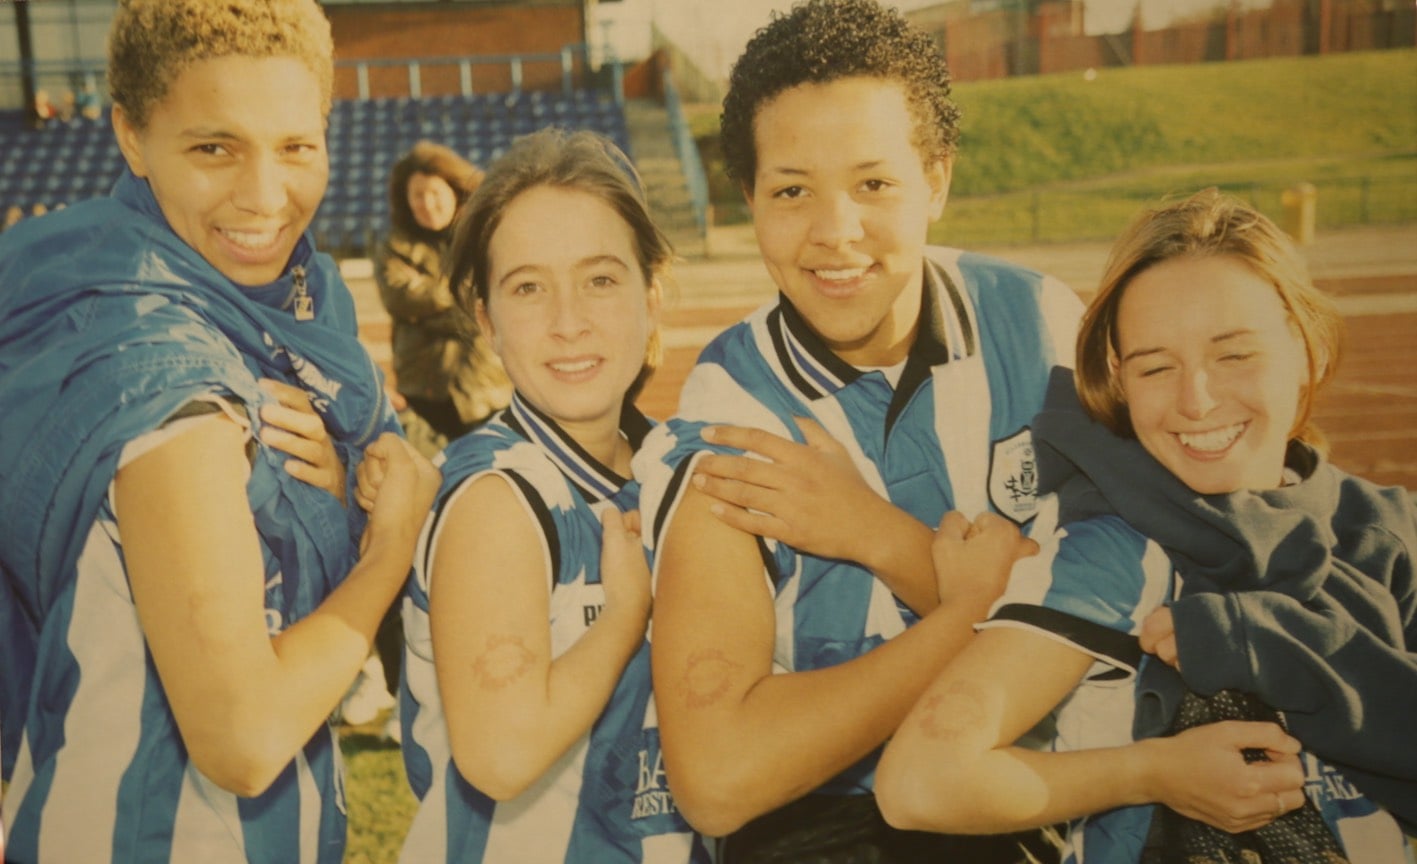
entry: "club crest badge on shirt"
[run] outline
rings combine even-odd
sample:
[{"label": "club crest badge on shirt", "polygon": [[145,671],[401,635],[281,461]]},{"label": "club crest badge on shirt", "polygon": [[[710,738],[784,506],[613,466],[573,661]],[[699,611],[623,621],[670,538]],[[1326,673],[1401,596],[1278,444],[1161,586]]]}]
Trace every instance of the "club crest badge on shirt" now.
[{"label": "club crest badge on shirt", "polygon": [[991,503],[1000,514],[1021,525],[1033,518],[1037,511],[1038,487],[1037,463],[1031,430],[1027,426],[1011,437],[994,442],[991,453],[988,490]]}]

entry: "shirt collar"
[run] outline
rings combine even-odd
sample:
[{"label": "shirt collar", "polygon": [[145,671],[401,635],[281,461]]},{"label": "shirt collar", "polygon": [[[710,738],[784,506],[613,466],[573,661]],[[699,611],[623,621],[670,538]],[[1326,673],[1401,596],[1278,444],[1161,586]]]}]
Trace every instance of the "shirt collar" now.
[{"label": "shirt collar", "polygon": [[[553,420],[514,392],[508,411],[508,425],[541,449],[569,481],[579,489],[584,497],[592,503],[611,498],[630,481],[592,457]],[[638,450],[651,425],[649,420],[631,403],[622,408],[620,430],[634,450]]]},{"label": "shirt collar", "polygon": [[[942,266],[927,257],[924,262],[920,320],[922,324],[910,349],[899,389],[910,390],[928,375],[931,367],[974,355],[977,351],[977,336],[969,315],[967,299]],[[815,332],[787,297],[780,292],[778,306],[768,317],[767,325],[776,355],[792,386],[809,401],[833,395],[865,374],[836,355]]]},{"label": "shirt collar", "polygon": [[[131,169],[125,167],[113,187],[112,197],[155,221],[182,243],[182,247],[195,259],[200,259],[204,267],[218,278],[231,282],[173,231],[158,203],[148,181],[132,173]],[[294,273],[297,267],[304,268],[307,275],[315,249],[308,228],[298,240],[287,263],[280,276],[272,282],[261,286],[236,286],[243,294],[263,304],[277,308],[287,308],[292,305],[295,297]],[[312,283],[307,289],[314,293],[315,287]]]}]

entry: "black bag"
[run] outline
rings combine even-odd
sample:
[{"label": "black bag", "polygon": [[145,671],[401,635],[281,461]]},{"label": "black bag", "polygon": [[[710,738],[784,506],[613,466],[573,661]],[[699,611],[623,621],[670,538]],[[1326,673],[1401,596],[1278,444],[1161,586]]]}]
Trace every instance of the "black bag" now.
[{"label": "black bag", "polygon": [[[1344,864],[1348,861],[1333,833],[1307,795],[1302,807],[1288,812],[1257,830],[1232,834],[1184,816],[1163,805],[1156,805],[1140,864]],[[1189,692],[1184,695],[1167,734],[1173,735],[1196,726],[1228,720],[1269,721],[1284,725],[1282,715],[1251,694],[1233,690],[1222,690],[1207,698]],[[1266,759],[1262,751],[1246,751],[1246,760],[1252,762]]]},{"label": "black bag", "polygon": [[720,842],[720,864],[937,864],[1057,864],[1061,846],[1050,829],[991,836],[965,836],[896,829],[884,822],[873,795],[809,795],[754,820]]}]

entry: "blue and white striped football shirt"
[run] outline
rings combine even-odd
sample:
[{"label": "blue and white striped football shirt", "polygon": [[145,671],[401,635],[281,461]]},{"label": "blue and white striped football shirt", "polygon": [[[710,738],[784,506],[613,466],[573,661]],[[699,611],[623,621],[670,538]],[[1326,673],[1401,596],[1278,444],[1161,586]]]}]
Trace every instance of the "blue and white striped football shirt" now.
[{"label": "blue and white striped football shirt", "polygon": [[[554,423],[516,395],[508,408],[446,449],[438,508],[426,525],[416,558],[414,580],[403,603],[406,642],[402,700],[406,772],[421,803],[400,858],[408,864],[532,861],[541,862],[650,862],[707,864],[709,852],[678,812],[665,779],[652,697],[647,641],[627,665],[605,709],[589,731],[529,789],[512,801],[497,803],[464,780],[454,765],[436,675],[429,614],[430,579],[441,525],[437,516],[478,477],[495,472],[508,480],[540,530],[551,589],[550,623],[553,656],[560,656],[588,631],[605,599],[600,577],[601,513],[604,507],[636,508],[638,487],[590,457]],[[649,422],[632,410],[622,420],[622,429],[633,446],[642,440]]]},{"label": "blue and white striped football shirt", "polygon": [[[343,860],[346,825],[341,759],[332,727],[321,728],[263,794],[245,799],[217,786],[192,765],[146,645],[129,586],[110,488],[78,559],[77,575],[56,602],[42,629],[38,671],[42,685],[31,711],[51,715],[52,721],[27,723],[11,783],[4,796],[5,851],[8,864],[36,862],[196,862],[220,864],[337,864]],[[319,605],[323,586],[286,578],[264,532],[260,539],[266,564],[265,611],[272,636]],[[193,424],[211,421],[209,416],[178,421],[132,441],[124,450],[121,465]],[[328,506],[331,519],[345,520],[340,503],[330,495],[310,495],[309,506]],[[244,413],[228,408],[228,414],[249,429]]]},{"label": "blue and white striped football shirt", "polygon": [[[698,434],[705,425],[736,423],[802,441],[792,417],[812,417],[845,448],[870,487],[932,528],[947,511],[998,512],[1023,525],[1033,516],[1037,480],[1029,423],[1042,406],[1051,367],[1070,366],[1080,302],[1063,283],[1000,260],[950,249],[927,249],[921,323],[903,371],[894,386],[884,372],[855,369],[832,353],[784,297],[722,333],[704,350],[684,386],[676,416],[653,431],[635,458],[635,475],[642,482],[641,509],[649,541],[658,546],[679,499],[695,455],[713,448]],[[872,573],[854,563],[808,555],[776,541],[763,540],[765,576],[776,599],[775,669],[788,672],[824,668],[856,658],[902,631],[917,620]],[[876,756],[870,756],[819,790],[846,794],[870,791]]]}]

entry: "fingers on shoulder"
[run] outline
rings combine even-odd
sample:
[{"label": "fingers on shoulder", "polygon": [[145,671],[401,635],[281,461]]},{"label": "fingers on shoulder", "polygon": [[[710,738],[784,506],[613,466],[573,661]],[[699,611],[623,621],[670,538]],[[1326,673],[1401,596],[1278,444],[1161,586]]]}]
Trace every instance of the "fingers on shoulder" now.
[{"label": "fingers on shoulder", "polygon": [[997,532],[1017,534],[1021,533],[1018,525],[1007,518],[991,511],[986,511],[977,515],[973,521],[972,533],[991,532]]},{"label": "fingers on shoulder", "polygon": [[780,459],[793,443],[786,438],[756,427],[728,425],[719,425],[705,428],[705,438],[713,443],[738,449],[751,451],[775,460]]},{"label": "fingers on shoulder", "polygon": [[960,511],[949,511],[942,517],[939,527],[938,536],[954,539],[963,539],[971,527],[971,520]]},{"label": "fingers on shoulder", "polygon": [[798,428],[802,432],[805,443],[815,449],[822,450],[844,450],[840,442],[834,437],[819,423],[815,419],[808,417],[795,417],[794,421]]}]

